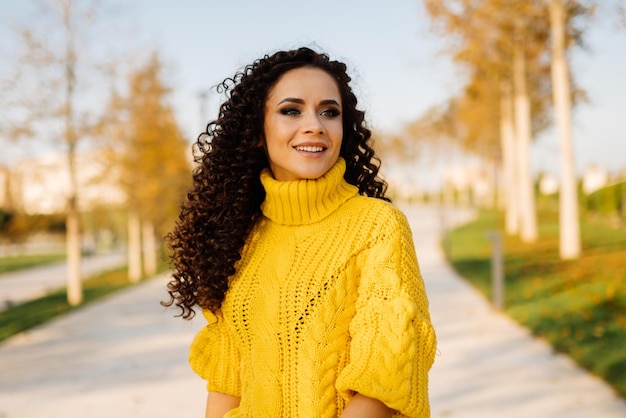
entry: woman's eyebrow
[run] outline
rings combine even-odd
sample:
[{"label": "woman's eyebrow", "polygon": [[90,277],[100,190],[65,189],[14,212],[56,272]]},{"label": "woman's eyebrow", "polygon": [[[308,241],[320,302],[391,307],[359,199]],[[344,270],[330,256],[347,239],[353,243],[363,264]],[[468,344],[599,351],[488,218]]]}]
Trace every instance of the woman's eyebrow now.
[{"label": "woman's eyebrow", "polygon": [[323,100],[319,103],[322,105],[333,105],[340,106],[339,102],[333,99],[326,99],[328,100]]},{"label": "woman's eyebrow", "polygon": [[288,102],[300,104],[304,104],[305,103],[304,100],[297,98],[286,98],[282,100],[277,104],[279,105],[283,103]]},{"label": "woman's eyebrow", "polygon": [[[279,105],[286,102],[294,103],[299,104],[304,104],[305,102],[304,100],[297,98],[286,98],[282,100],[277,104]],[[320,101],[320,105],[333,105],[340,106],[339,102],[333,99],[328,99]]]}]

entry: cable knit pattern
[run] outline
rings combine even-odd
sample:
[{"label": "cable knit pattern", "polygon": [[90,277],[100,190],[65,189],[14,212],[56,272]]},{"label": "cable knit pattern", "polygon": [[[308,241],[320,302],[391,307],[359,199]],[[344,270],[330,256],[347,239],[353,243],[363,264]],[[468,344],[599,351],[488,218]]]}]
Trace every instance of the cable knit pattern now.
[{"label": "cable knit pattern", "polygon": [[357,188],[344,182],[345,160],[341,160],[321,179],[289,182],[276,182],[266,170],[260,176],[266,191],[266,199],[262,206],[264,216],[256,225],[245,246],[219,315],[205,314],[209,323],[196,337],[191,347],[190,362],[194,371],[208,381],[208,389],[242,397],[240,406],[226,415],[230,417],[338,417],[356,392],[382,401],[397,411],[396,417],[429,417],[428,372],[433,362],[436,342],[428,311],[428,303],[417,263],[410,229],[404,215],[388,202],[359,195]]}]

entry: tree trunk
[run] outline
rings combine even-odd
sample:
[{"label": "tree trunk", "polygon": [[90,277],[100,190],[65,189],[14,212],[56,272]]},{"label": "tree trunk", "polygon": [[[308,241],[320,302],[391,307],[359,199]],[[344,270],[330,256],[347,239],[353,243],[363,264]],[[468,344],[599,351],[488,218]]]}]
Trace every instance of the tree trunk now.
[{"label": "tree trunk", "polygon": [[133,283],[140,281],[142,274],[141,235],[141,223],[138,214],[131,209],[128,214],[128,272],[129,280]]},{"label": "tree trunk", "polygon": [[560,139],[561,163],[561,172],[559,200],[559,207],[560,255],[562,259],[574,259],[580,257],[581,245],[577,191],[571,128],[571,99],[568,66],[565,54],[565,12],[562,0],[550,0],[549,7],[552,43],[552,58],[551,67],[555,115]]},{"label": "tree trunk", "polygon": [[156,274],[157,270],[157,258],[155,240],[154,223],[149,220],[145,220],[142,224],[142,234],[143,256],[144,269],[146,276],[152,276]]},{"label": "tree trunk", "polygon": [[76,149],[78,138],[74,122],[74,92],[76,81],[75,69],[76,65],[76,52],[74,46],[74,40],[73,29],[71,20],[73,2],[64,5],[63,17],[66,34],[65,79],[66,84],[64,116],[65,128],[65,139],[67,146],[68,168],[70,180],[70,188],[67,211],[66,239],[68,272],[67,281],[67,297],[69,305],[74,306],[81,304],[83,297],[81,271],[81,248],[80,225],[80,212],[78,204],[78,188],[76,158]]},{"label": "tree trunk", "polygon": [[457,195],[458,203],[456,203],[460,206],[466,207],[470,207],[472,206],[471,191],[469,184],[467,185],[463,185],[457,189]]},{"label": "tree trunk", "polygon": [[68,199],[68,204],[66,218],[66,243],[67,275],[67,300],[70,306],[76,306],[82,303],[83,299],[82,283],[81,278],[81,257],[80,232],[79,211],[75,195]]},{"label": "tree trunk", "polygon": [[517,235],[519,231],[520,218],[519,214],[518,193],[518,185],[515,154],[515,137],[513,107],[513,102],[510,82],[504,81],[501,88],[500,136],[501,141],[503,173],[504,175],[503,187],[505,214],[505,230],[508,235]]},{"label": "tree trunk", "polygon": [[530,158],[531,134],[531,125],[530,102],[526,84],[526,60],[521,42],[515,42],[513,64],[515,120],[516,132],[516,151],[517,167],[520,216],[520,237],[522,241],[528,243],[535,242],[537,238],[537,221],[535,209],[535,199],[533,179]]},{"label": "tree trunk", "polygon": [[490,168],[486,181],[487,185],[487,189],[482,199],[481,198],[480,206],[489,209],[493,210],[497,210],[498,206],[498,194],[497,187],[499,175],[498,171],[499,169],[499,165],[497,159],[493,158],[488,160],[486,166]]},{"label": "tree trunk", "polygon": [[454,186],[447,182],[445,184],[444,182],[443,196],[442,200],[445,206],[456,206],[457,204],[455,196],[455,190]]}]

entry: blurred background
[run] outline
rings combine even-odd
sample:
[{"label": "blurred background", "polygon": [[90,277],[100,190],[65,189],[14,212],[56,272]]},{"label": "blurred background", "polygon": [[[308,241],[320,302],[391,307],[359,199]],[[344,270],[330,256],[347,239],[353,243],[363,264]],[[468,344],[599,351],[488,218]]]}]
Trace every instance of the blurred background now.
[{"label": "blurred background", "polygon": [[[626,269],[626,136],[623,124],[626,114],[626,38],[625,1],[396,0],[392,1],[326,0],[299,3],[282,1],[149,0],[0,0],[0,259],[5,272],[67,258],[67,284],[58,284],[69,309],[94,296],[87,292],[80,263],[102,254],[124,254],[107,267],[121,267],[120,279],[107,278],[99,289],[114,289],[164,270],[162,238],[172,226],[192,169],[191,144],[213,117],[224,98],[214,86],[262,55],[308,45],[348,64],[356,93],[371,128],[393,199],[424,204],[473,206],[483,211],[475,235],[484,238],[486,230],[499,229],[510,252],[506,261],[507,274],[520,279],[507,301],[513,316],[540,334],[553,312],[520,311],[515,307],[569,290],[582,280],[594,286],[593,308],[585,304],[582,318],[551,325],[555,341],[572,335],[572,343],[559,348],[572,353],[587,337],[593,344],[609,344],[610,357],[626,342],[625,293]],[[488,294],[488,252],[468,253],[466,247],[449,244],[448,255],[455,266]],[[606,364],[587,365],[626,393],[626,358],[623,354]],[[563,267],[554,283],[543,276],[558,263]],[[5,311],[25,301],[4,296]],[[573,311],[581,310],[579,295],[565,301]],[[591,257],[576,270],[570,262]],[[600,263],[611,273],[591,272]],[[538,254],[550,254],[537,265]],[[574,329],[588,329],[582,337]],[[590,293],[584,286],[577,295]]]}]

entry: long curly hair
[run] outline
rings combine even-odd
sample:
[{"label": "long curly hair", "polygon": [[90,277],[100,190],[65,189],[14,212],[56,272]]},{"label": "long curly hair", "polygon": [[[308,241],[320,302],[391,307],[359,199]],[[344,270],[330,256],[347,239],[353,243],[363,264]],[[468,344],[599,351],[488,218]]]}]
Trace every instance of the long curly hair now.
[{"label": "long curly hair", "polygon": [[385,194],[388,184],[378,176],[380,162],[370,145],[371,132],[365,125],[363,112],[357,109],[357,99],[350,86],[345,63],[330,60],[328,56],[305,47],[264,56],[218,85],[218,91],[226,94],[226,101],[220,106],[218,118],[208,124],[206,130],[200,134],[193,148],[196,167],[193,172],[193,183],[182,206],[178,220],[173,230],[165,238],[171,251],[170,262],[173,268],[173,276],[168,285],[169,301],[161,302],[165,306],[175,305],[182,310],[179,316],[189,320],[195,315],[194,306],[214,312],[219,310],[229,286],[229,278],[234,275],[246,239],[261,213],[260,207],[266,195],[260,180],[260,171],[269,165],[265,152],[259,144],[263,134],[265,101],[270,90],[284,73],[302,67],[320,68],[336,80],[342,100],[343,136],[340,154],[346,161],[345,181],[358,187],[360,194],[389,201]]}]

